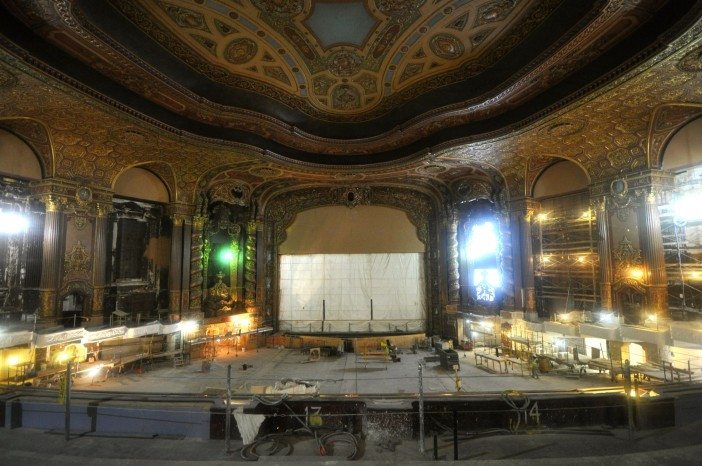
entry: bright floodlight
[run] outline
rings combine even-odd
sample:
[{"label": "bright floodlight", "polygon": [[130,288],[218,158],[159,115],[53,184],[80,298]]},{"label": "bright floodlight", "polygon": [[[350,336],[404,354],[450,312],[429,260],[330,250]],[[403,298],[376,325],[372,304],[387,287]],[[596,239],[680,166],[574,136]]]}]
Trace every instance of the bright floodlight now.
[{"label": "bright floodlight", "polygon": [[498,247],[498,239],[493,222],[483,222],[485,223],[473,225],[468,243],[467,251],[469,260],[475,260],[487,256],[496,254]]},{"label": "bright floodlight", "polygon": [[689,222],[699,221],[702,220],[702,209],[699,208],[702,203],[702,192],[695,191],[684,194],[675,201],[673,205],[674,216],[676,221]]},{"label": "bright floodlight", "polygon": [[15,234],[23,232],[27,230],[29,225],[28,219],[26,217],[14,212],[4,212],[0,211],[0,233],[5,234]]},{"label": "bright floodlight", "polygon": [[496,267],[489,269],[475,269],[473,277],[475,285],[486,283],[490,286],[494,288],[499,288],[501,285],[501,275]]},{"label": "bright floodlight", "polygon": [[185,321],[181,323],[181,330],[186,333],[188,333],[197,330],[198,326],[198,325],[197,321]]}]

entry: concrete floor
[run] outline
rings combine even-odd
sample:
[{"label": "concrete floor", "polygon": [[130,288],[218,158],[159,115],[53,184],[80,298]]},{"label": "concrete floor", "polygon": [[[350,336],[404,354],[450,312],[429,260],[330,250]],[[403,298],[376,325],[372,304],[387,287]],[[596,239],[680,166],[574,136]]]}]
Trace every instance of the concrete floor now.
[{"label": "concrete floor", "polygon": [[[636,432],[630,437],[627,431],[622,429],[595,431],[536,431],[521,435],[499,435],[459,439],[458,457],[461,465],[555,465],[678,465],[697,464],[702,453],[702,426],[699,422],[683,427]],[[0,429],[0,464],[45,465],[174,465],[202,463],[216,465],[243,461],[239,454],[240,442],[233,442],[231,454],[225,454],[223,440],[200,441],[189,439],[140,438],[123,436],[80,436],[66,442],[60,432],[49,433],[33,429]],[[356,461],[344,461],[342,457],[320,457],[312,441],[297,441],[290,456],[262,457],[258,463],[302,466],[352,464],[361,465],[420,464],[424,465],[453,464],[453,445],[449,436],[439,439],[437,454],[438,461],[433,461],[432,439],[427,439],[427,453],[419,454],[417,441],[404,441],[390,446],[365,442],[361,458]]]},{"label": "concrete floor", "polygon": [[[131,372],[107,378],[100,376],[93,379],[83,378],[76,383],[76,389],[110,391],[158,393],[183,393],[200,394],[208,391],[225,389],[227,365],[231,363],[233,378],[232,386],[234,394],[249,394],[261,387],[273,385],[282,379],[299,379],[309,381],[319,381],[319,394],[387,394],[418,393],[418,363],[433,353],[421,350],[416,354],[400,354],[401,361],[396,363],[377,361],[370,362],[366,365],[350,352],[337,357],[324,357],[318,362],[307,362],[309,356],[293,349],[263,348],[246,352],[218,354],[207,373],[202,371],[202,360],[193,360],[191,364],[175,368],[167,363],[163,363],[142,374]],[[535,391],[562,391],[614,386],[605,374],[589,374],[581,378],[570,378],[552,373],[544,374],[538,379],[533,379],[526,373],[492,374],[475,366],[475,360],[472,352],[459,351],[461,367],[459,372],[463,392],[485,392],[500,393],[506,390]],[[441,368],[438,362],[427,362],[424,367],[423,386],[425,392],[456,392],[456,383],[454,374]],[[247,370],[243,370],[243,364],[247,364]]]}]

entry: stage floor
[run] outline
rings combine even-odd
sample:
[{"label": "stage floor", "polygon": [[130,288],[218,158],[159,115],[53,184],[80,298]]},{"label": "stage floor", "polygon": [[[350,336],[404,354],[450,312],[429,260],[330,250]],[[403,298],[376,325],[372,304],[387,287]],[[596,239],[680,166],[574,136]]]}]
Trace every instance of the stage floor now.
[{"label": "stage floor", "polygon": [[[143,373],[127,373],[101,380],[81,379],[75,384],[75,389],[128,392],[197,394],[212,393],[225,389],[227,365],[232,364],[232,388],[235,395],[256,392],[283,379],[297,379],[319,382],[319,392],[323,395],[415,394],[418,390],[418,363],[435,353],[421,350],[415,354],[407,353],[399,354],[400,362],[386,362],[379,359],[369,359],[366,365],[358,354],[346,353],[340,356],[323,357],[317,362],[308,362],[309,355],[294,349],[262,348],[236,353],[220,352],[211,364],[208,371],[203,371],[202,360],[193,360],[191,364],[179,367],[172,367],[165,363]],[[506,374],[492,374],[476,366],[473,351],[459,351],[461,386],[464,393],[500,393],[506,390],[537,391],[566,391],[599,387],[615,387],[606,374],[590,373],[578,379],[552,373],[542,374],[539,379],[532,378],[526,366],[523,375],[518,367]],[[438,362],[426,362],[423,371],[423,388],[426,394],[456,392],[456,382],[454,373],[441,368]]]}]

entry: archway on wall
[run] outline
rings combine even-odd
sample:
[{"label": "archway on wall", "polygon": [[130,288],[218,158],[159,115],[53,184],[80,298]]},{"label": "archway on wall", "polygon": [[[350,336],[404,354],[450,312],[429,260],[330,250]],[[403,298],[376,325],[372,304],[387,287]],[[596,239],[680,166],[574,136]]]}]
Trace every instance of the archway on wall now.
[{"label": "archway on wall", "polygon": [[282,330],[301,333],[378,333],[423,331],[426,312],[424,246],[417,236],[417,228],[410,221],[404,211],[384,206],[360,205],[353,208],[342,206],[328,206],[314,208],[300,212],[287,230],[287,239],[279,246],[279,323]]},{"label": "archway on wall", "polygon": [[7,131],[0,129],[0,305],[10,318],[18,317],[24,312],[32,312],[39,307],[39,289],[41,273],[42,246],[44,223],[43,207],[31,194],[29,182],[42,179],[42,165],[32,148],[18,137]]},{"label": "archway on wall", "polygon": [[161,203],[168,203],[171,197],[167,186],[161,179],[152,172],[144,168],[138,167],[131,167],[120,174],[115,181],[113,189],[115,196],[154,202]]},{"label": "archway on wall", "polygon": [[[108,318],[111,313],[118,310],[128,313],[133,319],[155,317],[159,308],[168,308],[169,273],[172,236],[171,222],[166,215],[166,206],[173,198],[171,190],[161,177],[155,174],[150,168],[169,168],[151,163],[126,169],[113,182],[114,200],[109,218],[111,226],[108,230],[108,248],[112,262],[108,268],[108,280],[110,291],[105,300],[104,318]],[[172,174],[165,170],[166,175]]]},{"label": "archway on wall", "polygon": [[543,316],[579,310],[593,310],[598,300],[598,288],[597,277],[598,263],[596,239],[596,228],[594,214],[590,211],[588,190],[589,178],[586,172],[574,162],[560,159],[543,170],[536,179],[532,187],[533,196],[540,204],[535,216],[535,227],[532,231],[533,235],[535,262],[535,289],[537,310]]},{"label": "archway on wall", "polygon": [[42,179],[42,167],[38,158],[30,146],[13,134],[0,128],[0,174],[15,178],[30,180],[38,180]]},{"label": "archway on wall", "polygon": [[672,173],[674,177],[674,189],[667,198],[670,202],[659,207],[668,281],[668,309],[675,317],[684,319],[689,315],[702,314],[702,213],[699,206],[702,201],[702,118],[698,118],[682,127],[669,141],[662,157],[662,168]]}]

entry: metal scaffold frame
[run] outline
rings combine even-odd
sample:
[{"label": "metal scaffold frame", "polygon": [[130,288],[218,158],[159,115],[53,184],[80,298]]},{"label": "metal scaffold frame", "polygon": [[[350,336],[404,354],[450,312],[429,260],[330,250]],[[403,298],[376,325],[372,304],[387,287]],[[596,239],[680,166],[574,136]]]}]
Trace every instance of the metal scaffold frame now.
[{"label": "metal scaffold frame", "polygon": [[598,258],[595,231],[596,233],[595,213],[586,207],[585,209],[565,208],[553,209],[539,213],[533,225],[532,234],[534,253],[536,298],[539,311],[543,311],[553,307],[551,300],[565,300],[565,306],[561,311],[582,310],[592,310],[598,300],[599,293],[597,276],[598,272]]},{"label": "metal scaffold frame", "polygon": [[659,206],[668,288],[669,310],[681,313],[684,319],[689,312],[702,313],[702,220],[692,220],[681,218],[676,212],[675,203],[682,195],[694,192],[702,193],[702,180],[687,172],[676,175],[675,180],[676,187],[669,199],[670,203]]}]

